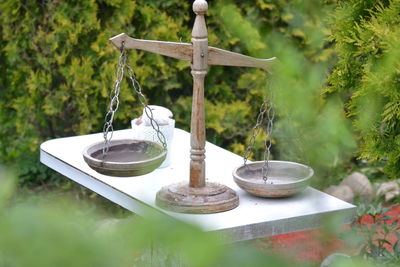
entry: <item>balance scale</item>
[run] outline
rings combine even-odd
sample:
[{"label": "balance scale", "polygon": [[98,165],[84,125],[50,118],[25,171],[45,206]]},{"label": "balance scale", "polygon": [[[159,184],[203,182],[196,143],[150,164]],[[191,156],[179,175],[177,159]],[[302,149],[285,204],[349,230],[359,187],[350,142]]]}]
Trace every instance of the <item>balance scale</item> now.
[{"label": "balance scale", "polygon": [[[193,92],[190,139],[190,173],[189,182],[175,183],[160,189],[156,196],[156,204],[160,207],[170,211],[186,213],[215,213],[235,209],[239,204],[239,198],[236,192],[223,184],[212,182],[206,182],[205,171],[205,125],[204,82],[208,65],[217,65],[261,68],[270,72],[271,65],[276,58],[259,59],[209,46],[207,29],[204,16],[208,9],[208,3],[204,0],[196,0],[193,4],[193,10],[196,16],[192,32],[192,43],[183,43],[134,39],[123,33],[109,39],[121,52],[118,71],[109,111],[106,116],[106,123],[104,129],[104,142],[97,143],[88,147],[83,154],[86,163],[93,169],[100,173],[112,176],[128,177],[146,174],[158,168],[166,157],[166,148],[165,138],[160,131],[156,122],[132,70],[127,62],[126,50],[137,49],[191,62],[191,73],[193,77]],[[313,170],[308,166],[294,162],[269,160],[264,157],[264,161],[254,162],[245,163],[233,170],[233,177],[238,186],[251,194],[262,197],[287,197],[304,190],[313,174]],[[118,96],[119,92],[119,86],[123,79],[124,73],[128,73],[140,101],[144,105],[146,113],[151,120],[152,126],[157,133],[161,144],[145,140],[112,140],[112,121],[119,104]]]}]

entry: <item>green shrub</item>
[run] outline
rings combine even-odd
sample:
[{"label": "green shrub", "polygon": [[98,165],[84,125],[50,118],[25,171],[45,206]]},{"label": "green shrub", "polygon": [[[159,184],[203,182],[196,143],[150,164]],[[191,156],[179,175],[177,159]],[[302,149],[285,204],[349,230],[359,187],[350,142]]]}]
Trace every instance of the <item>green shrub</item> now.
[{"label": "green shrub", "polygon": [[[188,35],[189,31],[186,25],[190,15],[177,16],[175,10],[188,11],[190,4],[179,1],[169,1],[169,4],[126,1],[47,1],[37,5],[37,1],[1,1],[0,7],[2,30],[1,49],[2,65],[7,70],[0,75],[3,82],[1,86],[1,152],[0,157],[2,162],[15,162],[18,166],[21,182],[36,181],[41,175],[46,181],[49,177],[38,164],[38,152],[40,143],[47,139],[100,131],[108,102],[109,90],[112,86],[118,51],[108,42],[109,38],[123,31],[140,38],[175,40]],[[171,91],[180,91],[181,86],[189,81],[189,74],[185,76],[181,70],[189,67],[158,56],[134,51],[131,55],[131,61],[135,62],[137,75],[146,89],[146,93],[153,103],[170,106],[174,98],[169,96]],[[120,109],[116,115],[116,129],[128,127],[129,121],[140,108],[126,82],[122,89]],[[172,3],[176,8],[168,8]]]},{"label": "green shrub", "polygon": [[342,1],[332,17],[332,36],[338,56],[338,61],[328,80],[329,84],[326,90],[327,94],[334,95],[340,95],[347,103],[347,115],[352,119],[355,131],[358,133],[360,158],[372,161],[382,161],[385,166],[384,170],[389,177],[395,178],[400,176],[400,53],[400,1],[371,1],[353,0],[351,1]]},{"label": "green shrub", "polygon": [[180,222],[160,213],[150,213],[145,218],[132,216],[123,219],[118,222],[111,220],[104,220],[103,210],[94,208],[71,199],[41,194],[28,198],[21,197],[13,198],[15,186],[15,181],[11,174],[0,167],[0,266],[28,266],[32,267],[55,266],[200,266],[275,266],[290,267],[288,260],[268,255],[250,247],[238,244],[227,246],[221,245],[222,237],[215,233],[202,231],[196,227]]},{"label": "green shrub", "polygon": [[[0,2],[0,58],[1,62],[0,83],[0,136],[0,162],[16,164],[21,183],[44,183],[57,180],[57,175],[38,163],[38,152],[40,143],[48,139],[101,131],[105,112],[107,108],[109,92],[113,83],[118,52],[107,40],[114,35],[124,32],[136,38],[189,42],[194,15],[189,1],[120,0],[60,1],[4,1]],[[310,31],[317,25],[321,30],[325,29],[318,11],[319,5],[307,5],[302,9],[299,1],[272,1],[258,0],[254,1],[224,1],[210,2],[207,19],[210,45],[259,57],[269,57],[274,56],[266,39],[274,31],[281,32],[310,62],[323,62],[331,59],[332,49],[323,46],[321,31]],[[245,141],[249,136],[265,91],[267,74],[255,69],[211,66],[206,81],[206,103],[207,139],[237,153],[243,153]],[[174,112],[178,127],[188,130],[190,121],[192,82],[189,63],[139,51],[130,51],[130,59],[145,94],[151,103],[169,107]],[[142,108],[131,89],[124,82],[121,93],[121,104],[116,116],[115,129],[128,128],[130,119],[138,116]],[[259,138],[255,156],[259,158],[263,141]],[[234,15],[235,21],[229,16]]]}]

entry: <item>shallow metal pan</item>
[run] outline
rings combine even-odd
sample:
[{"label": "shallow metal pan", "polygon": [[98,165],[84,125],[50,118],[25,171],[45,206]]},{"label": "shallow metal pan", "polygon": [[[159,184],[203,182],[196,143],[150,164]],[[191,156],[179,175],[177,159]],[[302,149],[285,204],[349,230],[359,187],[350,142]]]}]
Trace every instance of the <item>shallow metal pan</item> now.
[{"label": "shallow metal pan", "polygon": [[160,166],[166,157],[167,151],[160,145],[154,142],[146,140],[138,140],[123,139],[119,140],[110,140],[109,149],[105,157],[103,155],[103,148],[104,142],[96,143],[86,148],[83,152],[83,156],[86,163],[93,169],[102,174],[113,176],[124,177],[143,175],[151,172]]},{"label": "shallow metal pan", "polygon": [[286,161],[275,161],[271,160],[269,163],[269,167],[268,180],[265,182],[262,177],[262,170],[264,161],[260,161],[248,163],[237,168],[233,172],[233,177],[238,186],[249,193],[257,196],[270,198],[287,197],[302,191],[308,186],[310,179],[313,176],[314,172],[311,167],[298,163]]}]

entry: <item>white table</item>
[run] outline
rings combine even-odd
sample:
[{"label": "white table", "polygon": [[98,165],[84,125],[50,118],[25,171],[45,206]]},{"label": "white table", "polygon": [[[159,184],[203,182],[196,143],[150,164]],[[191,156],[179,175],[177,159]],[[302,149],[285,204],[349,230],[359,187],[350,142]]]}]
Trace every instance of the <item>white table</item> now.
[{"label": "white table", "polygon": [[[135,177],[119,178],[100,174],[91,169],[83,160],[82,152],[85,147],[102,140],[102,134],[96,134],[55,139],[44,142],[40,148],[40,160],[44,164],[65,176],[125,208],[140,215],[144,215],[150,212],[160,211],[179,220],[197,225],[205,231],[215,231],[232,241],[246,240],[321,227],[325,219],[331,216],[339,217],[343,223],[349,223],[354,216],[355,206],[333,197],[310,187],[303,192],[290,198],[276,199],[265,199],[252,196],[239,188],[232,179],[232,170],[243,163],[242,157],[207,142],[206,147],[206,178],[227,185],[238,193],[240,200],[240,206],[230,211],[213,214],[184,214],[166,211],[159,208],[155,205],[155,197],[157,192],[162,186],[181,181],[188,181],[189,167],[190,135],[186,131],[175,129],[171,152],[171,166],[159,169],[149,174]],[[114,133],[114,139],[131,138],[132,134],[131,130],[121,130]]]}]

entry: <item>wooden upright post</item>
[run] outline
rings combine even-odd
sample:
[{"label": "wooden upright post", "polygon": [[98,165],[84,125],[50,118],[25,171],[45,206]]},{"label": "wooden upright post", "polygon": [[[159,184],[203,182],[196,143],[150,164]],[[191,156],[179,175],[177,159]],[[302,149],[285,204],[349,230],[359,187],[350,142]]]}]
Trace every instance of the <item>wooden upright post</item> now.
[{"label": "wooden upright post", "polygon": [[208,35],[204,15],[208,9],[208,5],[206,1],[200,1],[198,0],[193,3],[193,10],[196,14],[196,16],[192,32],[193,58],[192,57],[191,73],[193,77],[193,96],[192,105],[191,126],[190,175],[190,181],[189,185],[192,187],[204,187],[205,185],[205,132],[205,118],[204,95],[204,85],[205,75],[207,74],[208,48]]},{"label": "wooden upright post", "polygon": [[193,77],[193,93],[191,123],[191,139],[190,162],[190,177],[189,184],[183,183],[173,184],[162,188],[157,194],[156,201],[157,205],[169,210],[180,212],[199,213],[212,213],[230,210],[239,205],[239,199],[235,191],[224,185],[205,181],[205,116],[204,93],[204,81],[207,73],[209,49],[208,44],[208,35],[204,16],[208,9],[208,3],[204,0],[196,0],[193,4],[193,10],[196,16],[192,32],[192,44],[191,73]]}]

